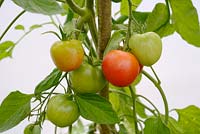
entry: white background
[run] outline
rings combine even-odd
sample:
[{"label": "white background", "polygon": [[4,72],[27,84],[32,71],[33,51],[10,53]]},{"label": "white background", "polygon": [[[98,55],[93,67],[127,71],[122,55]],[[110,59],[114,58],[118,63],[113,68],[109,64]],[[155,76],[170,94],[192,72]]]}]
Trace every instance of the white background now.
[{"label": "white background", "polygon": [[[177,108],[183,108],[189,105],[195,105],[200,106],[200,59],[200,49],[188,44],[179,37],[178,33],[163,39],[163,52],[161,58],[158,63],[155,64],[154,67],[162,82],[162,86],[166,94],[168,101],[170,109]],[[11,91],[19,90],[24,93],[33,93],[35,86],[55,67],[50,57],[49,50],[53,42],[57,40],[54,35],[43,35],[40,33],[50,30],[54,30],[55,28],[51,26],[46,26],[42,28],[33,32],[24,39],[18,44],[14,50],[12,59],[8,58],[0,61],[0,103]],[[10,22],[22,9],[13,4],[12,2],[7,0],[0,9],[0,32],[1,34]],[[158,92],[149,81],[144,78],[142,82],[137,88],[137,92],[147,97],[152,100],[159,109],[163,110],[163,105],[162,100]],[[14,24],[23,24],[27,28],[32,25],[47,22],[49,21],[49,17],[36,14],[26,13]],[[164,2],[164,0],[144,0],[138,10],[142,11],[151,11],[157,1]],[[19,31],[16,31],[12,28],[6,35],[3,40],[11,40],[15,41],[21,37],[23,32]],[[21,124],[10,130],[3,133],[4,134],[22,134],[25,125],[29,123],[25,119]],[[45,122],[43,134],[53,134],[53,126],[50,122]],[[198,11],[198,14],[200,14],[200,1],[194,0],[193,2]]]}]

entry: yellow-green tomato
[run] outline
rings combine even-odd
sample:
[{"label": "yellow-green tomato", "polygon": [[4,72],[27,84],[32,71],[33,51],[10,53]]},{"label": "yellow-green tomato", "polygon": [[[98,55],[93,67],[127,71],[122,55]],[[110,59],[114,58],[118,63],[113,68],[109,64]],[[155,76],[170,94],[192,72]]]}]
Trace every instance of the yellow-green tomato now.
[{"label": "yellow-green tomato", "polygon": [[26,126],[24,130],[24,134],[41,134],[41,129],[39,125],[31,124],[30,124]]},{"label": "yellow-green tomato", "polygon": [[140,34],[136,34],[132,35],[129,41],[129,47],[131,48],[131,52],[136,56],[140,63],[141,64],[145,66],[150,66],[156,63],[159,59],[161,55],[162,51],[162,42],[158,34],[157,34],[153,32],[146,32],[148,33]]},{"label": "yellow-green tomato", "polygon": [[62,71],[68,72],[78,68],[82,63],[84,56],[84,50],[83,50],[81,41],[77,40],[71,40],[69,41],[58,41],[53,44],[50,50],[52,59],[54,63],[57,67],[59,69]]},{"label": "yellow-green tomato", "polygon": [[79,110],[77,105],[74,101],[70,100],[68,96],[63,94],[58,94],[60,95],[53,96],[49,101],[47,105],[47,110],[46,112],[48,120],[49,120],[55,125],[59,127],[66,127],[72,125],[78,118],[80,114],[79,115]]},{"label": "yellow-green tomato", "polygon": [[75,70],[70,72],[70,80],[72,84],[73,88],[73,90],[77,93],[96,93],[104,88],[107,82],[105,79],[100,66],[93,66],[87,63],[83,63],[79,68]]}]

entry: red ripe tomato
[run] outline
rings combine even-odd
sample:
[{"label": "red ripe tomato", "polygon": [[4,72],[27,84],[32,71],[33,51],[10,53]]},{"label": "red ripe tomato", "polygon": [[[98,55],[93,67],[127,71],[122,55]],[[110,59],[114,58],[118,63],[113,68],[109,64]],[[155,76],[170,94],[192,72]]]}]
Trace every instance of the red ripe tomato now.
[{"label": "red ripe tomato", "polygon": [[130,85],[136,78],[139,73],[140,69],[140,66],[138,61],[134,55],[128,52],[126,52],[119,50],[111,50],[104,58],[102,64],[102,69],[106,79],[112,84],[116,86],[122,87]]}]

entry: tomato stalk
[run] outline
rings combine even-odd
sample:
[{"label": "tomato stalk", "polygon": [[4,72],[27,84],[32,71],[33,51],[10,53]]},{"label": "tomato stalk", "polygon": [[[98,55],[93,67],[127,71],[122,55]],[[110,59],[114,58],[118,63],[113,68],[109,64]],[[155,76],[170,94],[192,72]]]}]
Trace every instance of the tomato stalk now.
[{"label": "tomato stalk", "polygon": [[20,17],[21,16],[27,11],[24,10],[18,14],[11,22],[7,27],[0,37],[0,42],[2,39],[11,27]]},{"label": "tomato stalk", "polygon": [[71,124],[68,128],[68,134],[72,134],[72,126]]},{"label": "tomato stalk", "polygon": [[85,14],[85,9],[80,7],[72,0],[66,0],[66,2],[73,11],[81,16],[84,16]]},{"label": "tomato stalk", "polygon": [[164,103],[165,113],[165,123],[167,124],[168,123],[169,113],[168,103],[164,92],[162,88],[158,82],[149,74],[145,71],[143,70],[142,69],[142,74],[146,76],[154,85],[156,87],[160,93]]},{"label": "tomato stalk", "polygon": [[88,9],[88,13],[90,13],[90,19],[89,17],[87,24],[88,22],[89,29],[93,40],[96,48],[97,50],[98,45],[98,41],[97,28],[95,20],[95,15],[93,7],[94,5],[94,1],[92,0],[86,0],[86,8]]},{"label": "tomato stalk", "polygon": [[[17,44],[29,34],[34,30],[36,29],[30,29],[22,35],[16,42],[15,44]],[[48,22],[40,24],[39,24],[41,27],[45,25],[52,24],[52,22]],[[51,33],[51,31],[47,32],[43,33],[43,34],[47,33]],[[55,32],[54,34],[56,34]],[[52,32],[53,34],[53,31]]]},{"label": "tomato stalk", "polygon": [[[154,116],[158,116],[157,115],[155,112],[155,111],[159,114],[160,114],[159,110],[157,108],[150,100],[145,97],[141,95],[137,95],[136,93],[136,97],[140,97],[147,101],[149,103],[155,108],[153,109],[151,108],[141,102],[136,99],[136,102],[143,107],[153,114]],[[125,93],[121,91],[117,90],[116,90],[111,89],[108,91],[120,94],[130,99],[132,99],[132,97]]]},{"label": "tomato stalk", "polygon": [[92,0],[86,0],[85,2],[85,6],[82,8],[77,5],[72,1],[74,0],[66,0],[67,3],[72,10],[73,11],[79,15],[81,16],[81,17],[78,22],[78,25],[77,25],[79,29],[81,29],[83,24],[86,22],[86,24],[87,22],[91,33],[91,35],[92,37],[95,45],[97,48],[97,30],[95,21],[95,17],[93,9],[94,3],[94,1]]},{"label": "tomato stalk", "polygon": [[132,100],[133,112],[134,123],[135,127],[134,125],[135,129],[135,133],[138,134],[139,134],[139,132],[137,122],[136,108],[136,95],[131,86],[129,86],[129,89],[131,93]]},{"label": "tomato stalk", "polygon": [[170,11],[169,0],[165,0],[166,6],[167,6],[168,14],[168,21],[170,18]]},{"label": "tomato stalk", "polygon": [[160,86],[161,82],[153,67],[151,65],[150,67],[157,80],[157,82]]},{"label": "tomato stalk", "polygon": [[[132,16],[132,1],[130,0],[128,0],[129,8],[129,12],[128,23],[128,27],[126,37],[126,41],[127,49],[129,49],[129,39],[131,35],[131,30]],[[125,48],[126,48],[126,47],[125,46]]]},{"label": "tomato stalk", "polygon": [[[156,112],[158,113],[156,114],[153,109],[152,111],[151,109],[151,111],[148,109],[149,111],[153,113],[155,117],[156,115],[157,117],[157,114],[160,116],[160,113],[158,109],[149,99],[144,96],[140,95],[136,95],[136,97],[138,97],[142,98],[148,102],[148,103],[152,105]],[[142,104],[144,105],[143,102]],[[147,109],[146,106],[145,108]]]},{"label": "tomato stalk", "polygon": [[86,36],[84,44],[87,44],[88,48],[87,46],[88,50],[90,50],[91,55],[95,57],[96,59],[98,56],[90,40],[88,36]]},{"label": "tomato stalk", "polygon": [[55,126],[54,133],[55,134],[57,134],[57,126]]}]

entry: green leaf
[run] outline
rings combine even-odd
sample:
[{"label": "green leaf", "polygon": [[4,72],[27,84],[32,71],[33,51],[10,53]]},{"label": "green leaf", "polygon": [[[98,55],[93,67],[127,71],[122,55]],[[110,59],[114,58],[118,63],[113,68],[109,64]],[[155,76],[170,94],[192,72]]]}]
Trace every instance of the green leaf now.
[{"label": "green leaf", "polygon": [[183,39],[189,43],[195,46],[200,47],[200,31],[198,15],[196,10],[194,6],[193,5],[191,0],[169,0],[172,10],[172,17],[175,27],[176,31],[180,34]]},{"label": "green leaf", "polygon": [[147,21],[146,20],[148,17],[150,13],[151,12],[143,12],[133,11],[132,14],[134,18],[135,18],[138,23],[143,24]]},{"label": "green leaf", "polygon": [[183,129],[174,118],[170,117],[169,116],[168,125],[168,126],[170,130],[170,134],[184,134],[183,131]]},{"label": "green leaf", "polygon": [[23,25],[19,24],[20,25],[16,25],[15,28],[17,30],[23,30],[24,32],[25,29]]},{"label": "green leaf", "polygon": [[164,37],[168,36],[174,33],[175,31],[174,25],[169,23],[166,24],[157,30],[155,31],[161,38]]},{"label": "green leaf", "polygon": [[149,14],[147,19],[146,22],[146,32],[153,31],[157,30],[158,29],[167,22],[169,18],[167,7],[166,5],[162,3],[158,3],[154,8],[151,14]]},{"label": "green leaf", "polygon": [[10,41],[6,41],[0,44],[0,60],[1,60],[7,57],[12,57],[12,53],[13,49],[15,46],[14,42]]},{"label": "green leaf", "polygon": [[37,95],[43,92],[44,91],[45,91],[58,84],[59,81],[62,74],[62,72],[58,69],[54,69],[49,75],[36,86],[35,90],[35,94]]},{"label": "green leaf", "polygon": [[147,118],[148,117],[145,111],[145,107],[138,102],[142,102],[138,99],[137,98],[136,105],[136,113],[142,118]]},{"label": "green leaf", "polygon": [[119,94],[112,92],[110,93],[109,94],[109,100],[112,105],[113,109],[117,112],[119,111],[120,107],[120,101]]},{"label": "green leaf", "polygon": [[127,31],[128,28],[126,24],[113,24],[112,26],[112,30],[116,30]]},{"label": "green leaf", "polygon": [[11,41],[6,41],[0,44],[0,52],[6,51],[7,50],[16,45]]},{"label": "green leaf", "polygon": [[17,125],[18,124],[28,116],[30,112],[30,103],[32,96],[33,95],[30,95],[24,94],[18,91],[14,91],[16,92],[11,92],[3,101],[0,107],[0,132],[6,131],[7,130]]},{"label": "green leaf", "polygon": [[127,130],[123,124],[120,124],[119,127],[119,134],[128,134]]},{"label": "green leaf", "polygon": [[120,32],[122,31],[117,31],[113,33],[111,38],[110,39],[106,48],[104,52],[104,56],[105,55],[111,50],[118,49],[120,46],[120,42],[125,38],[124,35]]},{"label": "green leaf", "polygon": [[192,105],[190,106],[189,106],[183,109],[176,109],[176,112],[177,110],[179,116],[178,120],[178,124],[182,126],[183,129],[184,127],[184,134],[199,134],[200,132],[200,109],[197,107]]},{"label": "green leaf", "polygon": [[85,118],[86,119],[93,121],[97,123],[104,124],[114,124],[119,122],[119,119],[116,113],[113,109],[111,104],[105,99],[99,95],[95,94],[81,94],[83,95],[79,95],[75,96],[76,101],[79,107],[81,116]]},{"label": "green leaf", "polygon": [[36,25],[33,25],[28,29],[32,30],[42,27],[42,25],[38,24],[34,24]]},{"label": "green leaf", "polygon": [[157,117],[150,117],[152,118],[147,118],[149,119],[145,120],[144,125],[145,123],[144,134],[170,134],[170,131],[168,127],[162,122],[161,118]]},{"label": "green leaf", "polygon": [[49,15],[60,14],[64,12],[64,9],[55,1],[57,0],[12,0],[13,2],[27,11],[34,13],[38,13],[46,15]]},{"label": "green leaf", "polygon": [[76,22],[75,21],[77,20],[74,19],[64,24],[64,29],[63,27],[64,32],[67,36],[71,34],[72,32],[77,31],[76,26],[75,27]]},{"label": "green leaf", "polygon": [[[124,15],[128,16],[129,14],[129,7],[128,0],[123,0],[121,1],[120,12],[123,16]],[[134,10],[138,7],[142,0],[132,0],[132,10]]]}]

